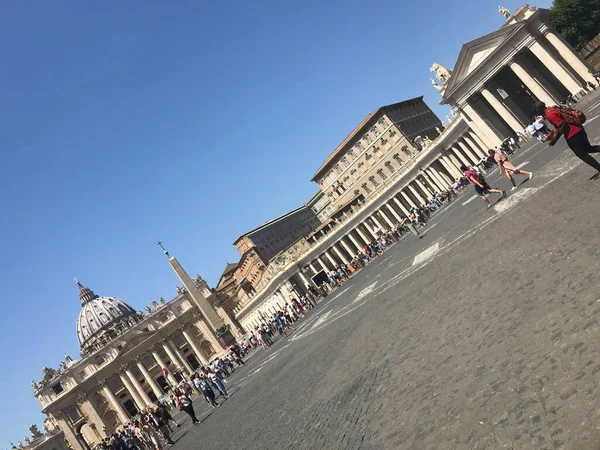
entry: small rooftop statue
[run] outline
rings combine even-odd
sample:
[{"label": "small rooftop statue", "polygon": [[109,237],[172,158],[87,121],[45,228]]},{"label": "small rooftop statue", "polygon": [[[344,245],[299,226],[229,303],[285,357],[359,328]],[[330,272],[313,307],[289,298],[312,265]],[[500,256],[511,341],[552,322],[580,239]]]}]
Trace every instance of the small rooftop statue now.
[{"label": "small rooftop statue", "polygon": [[499,12],[506,18],[504,19],[508,19],[511,17],[511,13],[510,12],[507,8],[500,6],[499,7]]}]

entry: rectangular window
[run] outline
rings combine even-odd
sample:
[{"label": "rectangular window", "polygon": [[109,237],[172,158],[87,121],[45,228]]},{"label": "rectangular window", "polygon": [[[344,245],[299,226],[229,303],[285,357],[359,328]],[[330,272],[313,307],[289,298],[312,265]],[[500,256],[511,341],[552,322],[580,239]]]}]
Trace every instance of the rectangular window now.
[{"label": "rectangular window", "polygon": [[376,126],[374,126],[370,129],[370,133],[371,131],[377,138],[380,134],[380,133]]},{"label": "rectangular window", "polygon": [[386,162],[385,167],[389,170],[390,174],[393,174],[395,171],[394,167],[392,165],[390,161]]},{"label": "rectangular window", "polygon": [[401,149],[402,152],[406,154],[406,155],[410,157],[411,155],[412,157],[412,153],[407,146],[403,146]]},{"label": "rectangular window", "polygon": [[402,166],[403,162],[398,153],[397,153],[393,155],[393,157],[394,161],[400,166]]},{"label": "rectangular window", "polygon": [[379,186],[379,185],[374,176],[370,176],[372,177],[369,177],[369,180],[375,188]]},{"label": "rectangular window", "polygon": [[357,142],[355,146],[356,146],[359,152],[359,153],[363,151],[364,151],[364,147],[361,142]]},{"label": "rectangular window", "polygon": [[385,181],[387,178],[387,177],[384,172],[383,169],[378,169],[377,173],[381,178],[381,179]]},{"label": "rectangular window", "polygon": [[335,165],[337,166],[334,166],[334,168],[337,174],[343,173],[342,172],[342,170],[340,166],[339,165]]},{"label": "rectangular window", "polygon": [[371,190],[367,184],[368,183],[364,183],[363,185],[362,183],[362,188],[367,194],[371,192]]},{"label": "rectangular window", "polygon": [[353,159],[356,159],[356,157],[355,153],[353,149],[351,149],[348,151],[348,155]]},{"label": "rectangular window", "polygon": [[387,128],[389,125],[386,119],[382,117],[383,118],[380,118],[378,122],[382,127]]},{"label": "rectangular window", "polygon": [[61,383],[59,382],[52,386],[52,391],[53,389],[54,393],[58,395],[64,391],[64,389]]}]

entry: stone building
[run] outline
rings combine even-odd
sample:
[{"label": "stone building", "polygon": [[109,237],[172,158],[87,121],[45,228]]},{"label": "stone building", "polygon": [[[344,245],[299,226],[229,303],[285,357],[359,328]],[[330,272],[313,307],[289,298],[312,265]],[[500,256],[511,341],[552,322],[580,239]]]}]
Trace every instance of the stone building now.
[{"label": "stone building", "polygon": [[361,122],[336,148],[321,165],[311,180],[317,183],[331,203],[332,216],[337,216],[350,208],[362,199],[377,191],[421,149],[421,143],[438,136],[442,127],[441,122],[424,102],[422,96],[379,108],[374,112],[367,115]]},{"label": "stone building", "polygon": [[41,433],[36,425],[29,426],[30,436],[24,438],[24,442],[20,441],[16,445],[11,443],[12,450],[69,450],[69,444],[65,439],[64,433],[53,423],[47,418],[44,423],[44,433]]},{"label": "stone building", "polygon": [[549,11],[525,5],[512,15],[504,8],[506,21],[499,29],[463,45],[450,78],[446,85],[441,103],[450,105],[462,112],[468,124],[489,147],[493,147],[506,137],[514,136],[531,123],[530,110],[535,101],[542,101],[549,105],[558,104],[570,95],[576,97],[586,93],[586,83],[594,81],[587,62],[556,31],[550,24]]},{"label": "stone building", "polygon": [[[521,132],[530,121],[528,113],[534,102],[541,100],[549,104],[556,104],[568,95],[578,97],[587,93],[583,83],[593,79],[583,58],[564,41],[549,24],[548,11],[525,5],[512,14],[504,8],[500,9],[506,20],[500,29],[464,45],[453,72],[436,63],[431,69],[439,80],[432,83],[442,96],[442,103],[453,106],[446,128],[433,132],[422,131],[418,140],[415,129],[403,132],[401,124],[395,127],[396,119],[380,110],[366,117],[324,162],[313,178],[330,199],[339,221],[323,224],[320,231],[306,240],[306,245],[288,250],[286,259],[277,268],[273,267],[251,300],[236,311],[236,317],[246,329],[252,329],[290,300],[289,296],[305,290],[312,282],[312,277],[322,270],[329,271],[341,263],[346,263],[384,230],[391,228],[409,214],[409,209],[429,201],[433,195],[449,189],[454,179],[461,176],[460,165],[477,165],[487,154],[487,150],[499,144],[506,137]],[[377,154],[382,151],[382,139],[387,139],[385,153]],[[394,142],[390,142],[390,130],[396,133]],[[430,130],[436,128],[430,116]],[[392,162],[397,154],[401,161]]]},{"label": "stone building", "polygon": [[319,190],[307,203],[306,205],[313,210],[319,221],[323,223],[327,221],[334,211],[331,205],[331,201],[329,197],[325,195],[323,191]]},{"label": "stone building", "polygon": [[205,364],[239,336],[239,331],[215,299],[215,295],[200,276],[191,279],[176,259],[166,252],[170,264],[182,283],[174,299],[155,301],[144,312],[135,310],[125,302],[114,297],[100,296],[77,281],[82,308],[76,323],[77,336],[80,346],[81,360],[75,360],[67,355],[57,369],[44,367],[41,381],[32,382],[35,395],[48,419],[68,442],[73,450],[85,450],[95,447],[102,439],[122,426],[132,417],[164,395],[185,376]]}]

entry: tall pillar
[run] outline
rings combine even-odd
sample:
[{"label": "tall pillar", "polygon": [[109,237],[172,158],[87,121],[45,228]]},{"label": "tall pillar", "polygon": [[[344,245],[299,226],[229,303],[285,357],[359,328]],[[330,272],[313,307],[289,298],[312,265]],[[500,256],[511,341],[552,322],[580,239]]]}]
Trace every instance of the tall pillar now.
[{"label": "tall pillar", "polygon": [[474,143],[478,145],[481,150],[483,151],[484,157],[487,157],[488,151],[490,147],[486,145],[477,133],[476,133],[472,130],[470,130],[469,133],[470,138],[472,139]]},{"label": "tall pillar", "polygon": [[390,227],[394,227],[394,224],[388,216],[384,213],[383,209],[379,209],[378,211],[379,213],[385,221]]},{"label": "tall pillar", "polygon": [[[312,284],[302,271],[303,270],[299,270],[299,275],[305,285],[305,288],[308,288]],[[316,274],[317,272],[315,271],[314,273]]]},{"label": "tall pillar", "polygon": [[406,207],[404,205],[398,198],[394,196],[393,199],[398,206],[405,215],[405,216],[409,216],[410,214],[410,213]]},{"label": "tall pillar", "polygon": [[177,370],[186,371],[186,367],[185,364],[183,364],[179,358],[168,344],[168,342],[164,342],[162,345],[169,358]]},{"label": "tall pillar", "polygon": [[348,233],[348,237],[355,247],[356,247],[358,253],[359,252],[364,248],[364,245],[361,245],[357,240],[352,234],[351,231]]},{"label": "tall pillar", "polygon": [[374,212],[373,215],[370,216],[373,221],[380,230],[383,230],[383,228],[381,224],[378,220]]},{"label": "tall pillar", "polygon": [[359,223],[355,229],[360,238],[363,242],[363,244],[361,247],[361,249],[365,247],[364,246],[371,242],[364,233],[361,229]]},{"label": "tall pillar", "polygon": [[463,137],[464,137],[465,141],[473,150],[480,158],[485,158],[488,156],[486,152],[476,143],[471,138],[471,137],[465,134]]},{"label": "tall pillar", "polygon": [[[167,381],[173,384],[176,384],[177,382],[171,373],[168,369],[167,366],[156,350],[152,350],[152,356],[160,367],[161,371],[164,374],[163,368],[164,370],[166,367],[169,373]],[[173,365],[175,366],[176,364],[173,360]]]},{"label": "tall pillar", "polygon": [[461,166],[457,158],[450,152],[448,152],[448,154],[444,156],[448,164],[453,170],[454,172],[459,178],[463,176],[462,172],[460,170],[460,166]]},{"label": "tall pillar", "polygon": [[410,190],[421,204],[422,205],[428,202],[417,192],[417,190],[412,186],[413,185],[409,183],[408,186]]},{"label": "tall pillar", "polygon": [[156,382],[152,377],[149,372],[140,359],[136,359],[136,364],[138,368],[142,374],[144,378],[151,388],[157,398],[159,399],[162,397],[163,393],[161,389]]},{"label": "tall pillar", "polygon": [[438,181],[439,186],[441,186],[441,190],[443,191],[447,190],[449,186],[448,186],[446,182],[440,175],[436,169],[430,166],[429,171],[429,172],[432,177]]},{"label": "tall pillar", "polygon": [[391,203],[386,203],[385,205],[389,210],[397,221],[400,222],[401,222],[402,218],[400,216],[390,204]]},{"label": "tall pillar", "polygon": [[422,172],[421,172],[426,180],[434,190],[437,194],[443,190],[439,185],[437,181],[431,175],[428,171],[429,170],[422,170]]},{"label": "tall pillar", "polygon": [[469,124],[472,128],[476,128],[479,132],[481,139],[485,141],[489,147],[493,148],[501,143],[501,139],[479,114],[470,104],[466,103],[463,107],[464,112],[468,115],[471,120]]},{"label": "tall pillar", "polygon": [[90,427],[93,430],[97,437],[97,443],[100,443],[106,437],[104,430],[106,426],[100,415],[95,407],[89,399],[87,399],[82,402],[80,407],[83,414],[87,416]]},{"label": "tall pillar", "polygon": [[313,275],[314,274],[318,273],[317,269],[315,267],[312,262],[310,263],[309,264],[310,269],[313,271]]},{"label": "tall pillar", "polygon": [[125,373],[130,380],[135,390],[139,393],[139,397],[144,407],[152,403],[151,399],[145,391],[143,387],[137,379],[130,369],[125,369]]},{"label": "tall pillar", "polygon": [[552,55],[538,42],[534,42],[530,49],[532,52],[559,80],[569,91],[572,95],[579,93],[582,89],[581,85],[568,71],[564,69]]},{"label": "tall pillar", "polygon": [[481,158],[479,158],[469,149],[465,143],[460,140],[459,139],[458,144],[467,156],[469,159],[470,157],[473,162],[473,164],[477,164]]},{"label": "tall pillar", "polygon": [[457,169],[455,169],[451,163],[444,157],[440,157],[440,161],[442,165],[446,168],[453,177],[457,177]]},{"label": "tall pillar", "polygon": [[121,381],[125,388],[129,393],[138,410],[140,412],[144,409],[146,405],[139,395],[138,391],[134,388],[129,379],[128,376],[122,373],[119,373],[119,377]]},{"label": "tall pillar", "polygon": [[344,264],[347,262],[347,257],[345,257],[341,251],[337,246],[337,243],[335,243],[332,247],[332,248],[339,258],[341,263]]},{"label": "tall pillar", "polygon": [[543,102],[548,106],[557,104],[558,103],[527,71],[519,62],[513,61],[509,66],[511,69],[517,76],[538,99]]},{"label": "tall pillar", "polygon": [[558,52],[567,63],[586,81],[594,82],[595,80],[590,72],[588,67],[581,59],[578,54],[571,49],[559,36],[552,32],[548,32],[545,36],[548,41]]},{"label": "tall pillar", "polygon": [[167,254],[169,263],[182,283],[192,301],[199,309],[210,328],[214,331],[224,326],[224,322],[214,309],[212,307],[202,292],[198,288],[194,282],[185,271],[176,258],[169,256],[165,250],[165,254]]},{"label": "tall pillar", "polygon": [[196,341],[190,334],[187,330],[182,330],[182,334],[184,338],[200,362],[202,365],[207,365],[209,361],[204,354],[198,347]]},{"label": "tall pillar", "polygon": [[401,192],[401,194],[411,207],[417,208],[417,206],[414,202],[403,189]]},{"label": "tall pillar", "polygon": [[66,413],[59,412],[55,414],[59,428],[64,434],[64,436],[70,445],[73,450],[84,450],[90,447],[84,447],[81,441],[78,437],[65,419]]},{"label": "tall pillar", "polygon": [[329,250],[326,250],[324,254],[325,254],[331,263],[334,269],[338,264],[329,252],[331,250],[327,249]]},{"label": "tall pillar", "polygon": [[451,186],[453,180],[445,173],[445,168],[443,171],[442,168],[434,168],[435,172],[443,181],[447,187]]},{"label": "tall pillar", "polygon": [[483,96],[488,102],[491,106],[504,120],[515,132],[522,132],[524,129],[524,127],[508,108],[494,96],[494,94],[486,88],[482,88],[481,92]]},{"label": "tall pillar", "polygon": [[119,402],[115,395],[106,382],[102,383],[102,384],[102,390],[107,400],[111,407],[111,409],[115,411],[122,425],[124,425],[130,419],[126,411],[123,407]]},{"label": "tall pillar", "polygon": [[[368,243],[372,242],[373,239],[376,238],[375,234],[373,234],[367,225],[365,221],[362,221],[358,228],[360,231],[360,228],[361,224],[363,228],[362,232],[363,230],[366,234],[367,240]],[[362,237],[363,237],[362,233],[361,236]]]},{"label": "tall pillar", "polygon": [[344,237],[342,237],[339,242],[349,255],[351,260],[355,254],[355,251],[352,250],[348,244],[344,241]]},{"label": "tall pillar", "polygon": [[329,270],[327,266],[323,260],[322,260],[321,256],[318,256],[317,259],[322,269],[322,270],[327,271]]},{"label": "tall pillar", "polygon": [[415,180],[415,181],[418,186],[429,201],[429,200],[433,199],[433,195],[431,193],[423,184],[417,177]]},{"label": "tall pillar", "polygon": [[472,164],[465,156],[457,147],[452,147],[451,149],[454,153],[460,160],[464,165],[468,166],[468,167],[472,165]]}]

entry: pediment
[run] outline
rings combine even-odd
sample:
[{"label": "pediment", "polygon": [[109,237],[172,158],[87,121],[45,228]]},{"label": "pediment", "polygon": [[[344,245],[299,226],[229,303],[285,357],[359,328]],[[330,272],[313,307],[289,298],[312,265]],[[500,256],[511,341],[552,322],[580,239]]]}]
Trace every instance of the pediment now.
[{"label": "pediment", "polygon": [[464,44],[460,52],[454,68],[453,74],[447,84],[444,95],[444,99],[450,96],[453,90],[488,60],[502,44],[506,42],[524,26],[525,22],[519,22],[512,25],[504,27],[494,32]]}]

